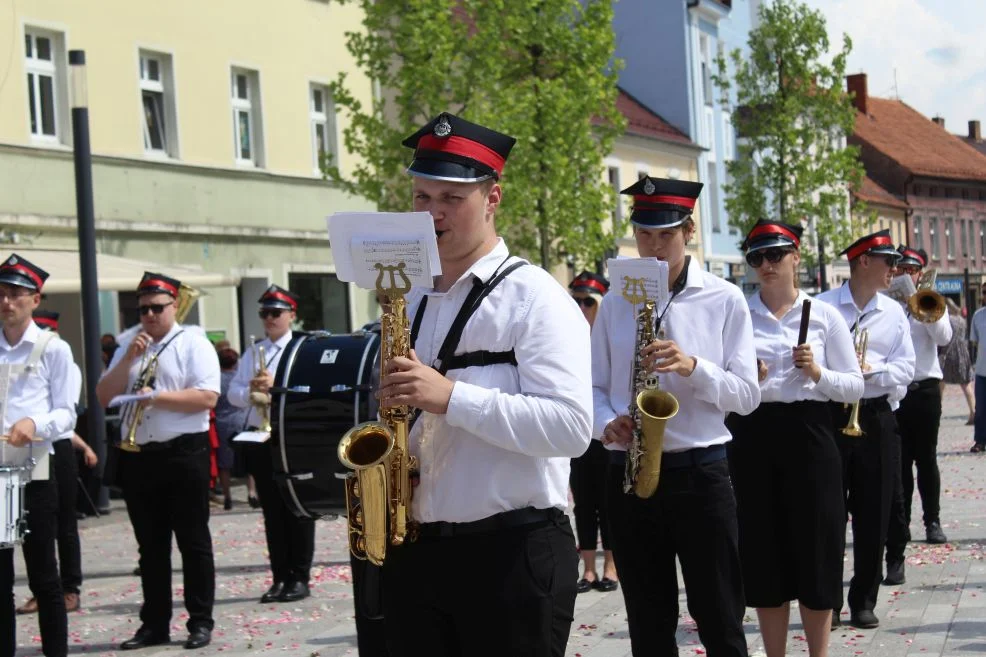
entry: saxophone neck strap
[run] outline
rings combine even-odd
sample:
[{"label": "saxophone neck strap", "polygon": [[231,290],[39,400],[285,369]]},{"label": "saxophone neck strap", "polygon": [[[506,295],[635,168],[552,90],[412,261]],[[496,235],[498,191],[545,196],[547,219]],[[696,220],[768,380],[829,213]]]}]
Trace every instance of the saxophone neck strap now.
[{"label": "saxophone neck strap", "polygon": [[142,375],[147,368],[152,366],[153,362],[159,361],[160,357],[164,352],[178,336],[185,332],[185,330],[181,329],[173,335],[149,358],[145,367],[140,374]]}]

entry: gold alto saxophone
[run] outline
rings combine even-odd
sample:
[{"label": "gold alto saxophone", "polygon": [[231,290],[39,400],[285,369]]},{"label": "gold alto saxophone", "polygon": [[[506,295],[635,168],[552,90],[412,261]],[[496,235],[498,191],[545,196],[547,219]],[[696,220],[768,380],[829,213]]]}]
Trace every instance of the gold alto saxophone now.
[{"label": "gold alto saxophone", "polygon": [[633,437],[627,452],[624,485],[624,493],[634,492],[639,498],[650,498],[656,491],[659,480],[665,427],[668,420],[678,413],[680,403],[671,393],[659,389],[658,377],[645,371],[641,362],[640,350],[655,340],[655,302],[647,299],[643,279],[624,278],[625,283],[623,295],[634,307],[642,301],[644,306],[636,316],[636,337],[634,347],[634,358],[630,382],[631,401],[628,412],[633,424]]},{"label": "gold alto saxophone", "polygon": [[[856,437],[862,436],[864,432],[860,426],[859,419],[862,398],[855,402],[852,407],[847,425],[840,430],[845,435]],[[854,340],[854,344],[857,355],[860,361],[861,370],[865,371],[866,361],[865,361],[868,344],[868,329],[862,329],[857,332]]]},{"label": "gold alto saxophone", "polygon": [[[145,408],[139,403],[131,403],[126,406],[121,415],[121,422],[129,426],[128,436],[118,444],[121,450],[129,452],[140,452],[140,447],[136,442],[136,432],[143,419]],[[158,364],[158,353],[149,357],[146,349],[141,360],[140,371],[130,390],[130,394],[136,394],[145,388],[153,388]],[[175,324],[181,324],[201,294],[198,290],[181,283],[176,301]]]},{"label": "gold alto saxophone", "polygon": [[[254,407],[260,418],[260,423],[259,430],[263,432],[270,433],[272,429],[270,421],[270,405],[271,401],[270,394],[257,391],[251,391],[249,395],[250,404]],[[267,374],[264,346],[256,344],[255,337],[251,335],[250,340],[252,347],[255,364],[254,378]]]},{"label": "gold alto saxophone", "polygon": [[[410,517],[412,488],[411,475],[417,468],[416,459],[409,454],[408,440],[410,407],[404,405],[380,408],[381,422],[364,422],[349,430],[339,442],[338,457],[341,463],[355,472],[348,475],[345,484],[350,550],[356,558],[367,560],[376,565],[382,565],[386,555],[387,545],[398,546],[415,538],[415,524]],[[387,297],[391,308],[381,318],[380,370],[382,379],[392,358],[409,356],[410,336],[405,296],[412,286],[404,270],[405,262],[394,266],[375,265],[378,271],[376,291]],[[383,288],[385,270],[389,273],[389,287]]]}]

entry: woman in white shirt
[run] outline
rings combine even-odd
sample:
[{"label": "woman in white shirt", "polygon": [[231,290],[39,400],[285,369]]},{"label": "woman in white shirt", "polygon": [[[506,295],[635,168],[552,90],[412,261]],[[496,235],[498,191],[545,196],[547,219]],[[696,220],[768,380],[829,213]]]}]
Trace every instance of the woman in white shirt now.
[{"label": "woman in white shirt", "polygon": [[[762,395],[760,407],[748,416],[731,415],[727,423],[734,437],[728,454],[738,507],[740,550],[747,606],[756,607],[767,657],[778,657],[785,654],[791,600],[797,599],[811,657],[826,656],[832,609],[841,601],[845,516],[841,479],[841,464],[829,402],[853,403],[863,394],[863,381],[849,330],[837,310],[821,301],[812,301],[797,287],[802,227],[760,219],[743,243],[748,264],[756,272],[762,288],[749,298]],[[808,312],[806,339],[800,339],[803,312]]]}]

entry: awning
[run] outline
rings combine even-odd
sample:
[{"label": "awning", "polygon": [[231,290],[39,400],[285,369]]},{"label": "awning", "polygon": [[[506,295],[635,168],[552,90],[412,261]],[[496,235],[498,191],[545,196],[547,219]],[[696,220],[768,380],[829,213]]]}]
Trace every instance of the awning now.
[{"label": "awning", "polygon": [[[237,286],[240,278],[230,275],[216,274],[185,266],[167,265],[97,253],[98,289],[103,290],[135,290],[144,272],[153,271],[164,273],[196,288]],[[44,293],[64,293],[81,292],[81,276],[78,250],[51,250],[26,248],[18,246],[15,251],[50,274],[43,288]]]}]

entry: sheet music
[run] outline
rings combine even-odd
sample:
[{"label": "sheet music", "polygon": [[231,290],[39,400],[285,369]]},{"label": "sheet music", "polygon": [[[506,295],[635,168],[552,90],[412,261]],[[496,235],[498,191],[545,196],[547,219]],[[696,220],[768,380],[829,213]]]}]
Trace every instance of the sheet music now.
[{"label": "sheet music", "polygon": [[270,433],[261,431],[245,431],[238,434],[232,438],[232,442],[255,443],[262,443],[267,442],[270,438]]},{"label": "sheet music", "polygon": [[[427,245],[423,239],[406,238],[386,239],[371,236],[353,237],[351,251],[354,269],[354,283],[362,288],[374,289],[381,273],[376,265],[380,264],[385,267],[397,267],[403,262],[404,271],[412,285],[419,285],[431,287],[433,283],[427,251]],[[385,289],[390,286],[389,276],[385,274],[384,279],[381,283]],[[400,284],[399,280],[393,284]]]},{"label": "sheet music", "polygon": [[656,301],[657,312],[662,312],[670,299],[669,284],[669,267],[667,263],[654,258],[617,258],[608,260],[608,269],[612,283],[611,294],[616,294],[626,299],[628,296],[638,300],[634,302],[627,300],[637,306],[642,305],[643,299]]},{"label": "sheet music", "polygon": [[[375,289],[380,275],[384,275],[383,288],[390,287],[390,275],[397,275],[396,268],[402,261],[405,265],[404,271],[412,285],[433,286],[433,277],[441,273],[441,268],[433,219],[428,212],[395,213],[337,213],[327,218],[330,241],[337,279],[346,282],[352,282],[364,289]],[[378,263],[383,266],[384,272],[377,268]],[[403,283],[399,279],[395,284]]]}]

